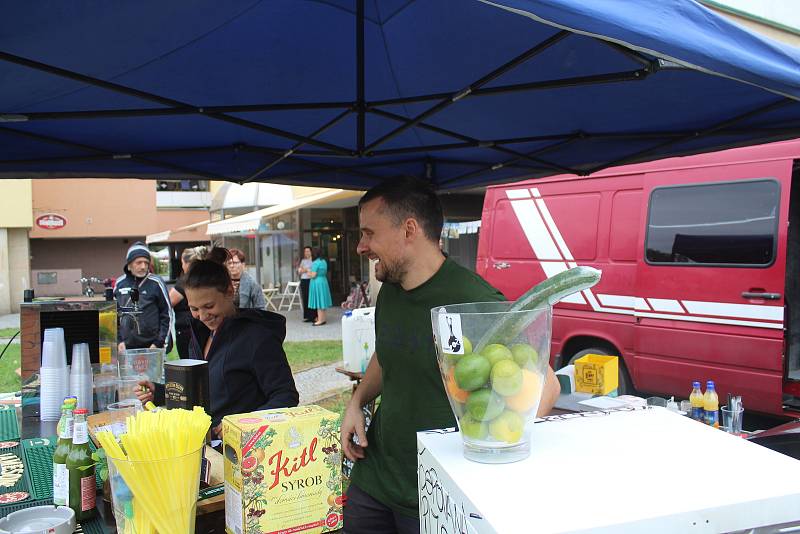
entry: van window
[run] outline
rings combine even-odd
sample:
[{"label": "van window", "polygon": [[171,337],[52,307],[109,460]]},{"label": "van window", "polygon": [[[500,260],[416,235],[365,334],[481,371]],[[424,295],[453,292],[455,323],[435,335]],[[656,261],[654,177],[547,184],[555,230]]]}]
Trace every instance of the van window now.
[{"label": "van window", "polygon": [[654,188],[650,200],[646,244],[647,263],[666,264],[766,266],[774,260],[780,192],[778,182],[771,180],[750,181]]}]

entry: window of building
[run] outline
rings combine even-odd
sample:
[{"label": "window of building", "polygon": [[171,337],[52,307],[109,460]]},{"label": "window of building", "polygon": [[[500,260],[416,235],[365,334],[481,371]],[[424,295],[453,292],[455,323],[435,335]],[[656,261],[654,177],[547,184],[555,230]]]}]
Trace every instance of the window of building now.
[{"label": "window of building", "polygon": [[209,191],[209,184],[207,180],[185,179],[180,180],[157,180],[157,191],[188,192],[205,192]]},{"label": "window of building", "polygon": [[657,188],[651,193],[646,242],[646,259],[648,263],[661,264],[744,266],[765,266],[772,263],[775,255],[780,193],[779,184],[772,180],[746,181]]}]

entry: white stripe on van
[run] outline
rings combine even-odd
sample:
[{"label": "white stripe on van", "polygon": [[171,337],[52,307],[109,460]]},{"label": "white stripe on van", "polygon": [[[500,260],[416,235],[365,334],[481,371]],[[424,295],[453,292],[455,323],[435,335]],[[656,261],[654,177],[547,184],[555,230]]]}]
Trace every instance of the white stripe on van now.
[{"label": "white stripe on van", "polygon": [[609,306],[633,309],[635,306],[635,297],[631,296],[598,294],[597,297],[603,306]]},{"label": "white stripe on van", "polygon": [[519,189],[515,190],[507,190],[506,192],[508,199],[525,199],[530,198],[530,194],[527,189]]},{"label": "white stripe on van", "polygon": [[535,202],[546,224],[551,231],[556,243],[565,259],[570,261],[574,259],[565,242],[552,217],[544,202],[541,198],[537,198]]},{"label": "white stripe on van", "polygon": [[532,200],[513,200],[511,204],[526,236],[533,249],[536,256],[540,261],[546,261],[551,260],[564,261],[551,237],[541,217]]},{"label": "white stripe on van", "polygon": [[648,298],[647,300],[652,307],[654,311],[660,312],[681,313],[681,314],[685,313],[683,308],[678,301],[679,300],[670,299]]},{"label": "white stripe on van", "polygon": [[727,303],[694,301],[689,301],[683,300],[682,303],[690,314],[711,315],[716,316],[755,319],[775,321],[783,321],[783,306],[767,306]]},{"label": "white stripe on van", "polygon": [[[597,312],[631,315],[639,317],[767,328],[783,328],[783,306],[764,306],[714,302],[686,301],[603,294],[596,297],[589,288],[581,292],[592,309]],[[511,202],[515,214],[545,273],[548,278],[566,270],[578,266],[537,188],[531,188],[530,192],[536,200],[516,200]],[[576,293],[562,300],[569,303],[586,304],[580,294]],[[506,194],[511,198],[522,197],[521,190],[507,190]],[[713,315],[717,317],[703,317],[699,315]],[[684,307],[689,314],[684,314]],[[757,319],[749,321],[740,319]]]}]

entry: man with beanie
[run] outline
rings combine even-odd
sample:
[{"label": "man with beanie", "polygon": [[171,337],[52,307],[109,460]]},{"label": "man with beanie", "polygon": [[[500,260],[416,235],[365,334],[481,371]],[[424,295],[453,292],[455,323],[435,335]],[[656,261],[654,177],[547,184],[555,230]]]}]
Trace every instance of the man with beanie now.
[{"label": "man with beanie", "polygon": [[[128,250],[123,275],[116,280],[115,293],[120,321],[118,332],[119,350],[142,348],[165,348],[167,352],[171,349],[171,334],[175,318],[166,287],[160,278],[150,272],[151,258],[150,251],[143,242],[135,242]],[[135,315],[119,314],[120,309],[130,309],[138,299],[137,305],[140,313]]]}]

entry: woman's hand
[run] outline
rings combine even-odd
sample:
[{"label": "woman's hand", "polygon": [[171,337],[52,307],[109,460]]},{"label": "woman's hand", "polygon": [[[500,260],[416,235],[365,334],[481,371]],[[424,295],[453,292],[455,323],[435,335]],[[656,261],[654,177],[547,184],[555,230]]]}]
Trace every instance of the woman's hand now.
[{"label": "woman's hand", "polygon": [[153,401],[154,396],[153,395],[154,387],[153,383],[147,380],[139,380],[139,387],[137,391],[137,397],[139,401],[143,404]]},{"label": "woman's hand", "polygon": [[222,423],[220,423],[220,424],[212,428],[212,437],[216,437],[220,439],[222,439]]}]

